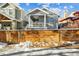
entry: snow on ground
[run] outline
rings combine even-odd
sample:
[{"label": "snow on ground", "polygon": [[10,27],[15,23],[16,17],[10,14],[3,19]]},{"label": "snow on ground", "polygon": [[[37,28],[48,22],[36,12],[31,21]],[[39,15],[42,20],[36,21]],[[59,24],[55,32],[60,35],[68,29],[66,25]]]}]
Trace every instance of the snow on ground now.
[{"label": "snow on ground", "polygon": [[21,48],[17,47],[17,48],[8,49],[8,50],[1,52],[0,51],[0,55],[5,56],[79,56],[79,49],[72,49],[58,48]]},{"label": "snow on ground", "polygon": [[2,48],[6,46],[8,44],[0,42],[0,48]]},{"label": "snow on ground", "polygon": [[29,51],[34,50],[41,49],[43,48],[31,48],[33,49],[27,48],[32,45],[32,43],[28,41],[29,42],[26,42],[18,44],[6,45],[8,46],[4,45],[0,45],[3,47],[0,49],[0,55],[9,54],[16,53],[22,51]]},{"label": "snow on ground", "polygon": [[[79,49],[73,49],[59,48],[28,48],[31,44],[32,46],[31,42],[24,42],[26,43],[15,44],[7,46],[5,45],[7,44],[3,44],[4,47],[2,48],[0,48],[0,55],[3,56],[79,56]],[[1,42],[1,44],[2,44],[2,43]]]}]

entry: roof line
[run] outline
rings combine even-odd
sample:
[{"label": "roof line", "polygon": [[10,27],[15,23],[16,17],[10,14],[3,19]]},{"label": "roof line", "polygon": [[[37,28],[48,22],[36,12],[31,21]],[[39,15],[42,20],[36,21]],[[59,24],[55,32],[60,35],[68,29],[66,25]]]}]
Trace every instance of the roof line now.
[{"label": "roof line", "polygon": [[49,8],[44,8],[46,9],[55,14],[56,16],[57,14],[53,12],[52,11],[52,10],[47,9]]},{"label": "roof line", "polygon": [[39,10],[47,14],[49,14],[49,13],[39,8],[36,8],[32,10],[27,13],[28,14],[38,9]]}]

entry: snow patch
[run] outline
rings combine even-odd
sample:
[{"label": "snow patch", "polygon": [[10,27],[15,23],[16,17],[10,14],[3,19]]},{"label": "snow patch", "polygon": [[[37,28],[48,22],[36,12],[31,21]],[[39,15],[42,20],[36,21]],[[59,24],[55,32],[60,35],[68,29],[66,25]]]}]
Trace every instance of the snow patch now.
[{"label": "snow patch", "polygon": [[8,43],[4,43],[0,42],[0,48],[2,48],[8,45],[6,44]]}]

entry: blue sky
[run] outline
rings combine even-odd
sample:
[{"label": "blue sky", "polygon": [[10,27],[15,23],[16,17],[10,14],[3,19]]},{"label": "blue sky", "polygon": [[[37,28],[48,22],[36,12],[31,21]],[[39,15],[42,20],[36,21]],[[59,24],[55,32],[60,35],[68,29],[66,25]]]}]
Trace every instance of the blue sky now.
[{"label": "blue sky", "polygon": [[69,14],[74,11],[79,10],[79,3],[19,3],[20,8],[21,7],[27,12],[32,9],[37,8],[45,8],[43,7],[48,8],[52,10],[56,10],[58,12],[59,10],[59,14],[63,15],[64,8],[65,9],[69,10],[68,11],[68,15]]}]

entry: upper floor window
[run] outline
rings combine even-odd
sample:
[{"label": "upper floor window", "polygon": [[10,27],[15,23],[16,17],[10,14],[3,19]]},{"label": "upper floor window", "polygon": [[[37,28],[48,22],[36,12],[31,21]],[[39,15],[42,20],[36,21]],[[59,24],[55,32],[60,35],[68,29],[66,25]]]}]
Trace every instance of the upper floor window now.
[{"label": "upper floor window", "polygon": [[0,11],[5,14],[13,18],[15,17],[15,9],[11,8],[1,8]]},{"label": "upper floor window", "polygon": [[17,19],[21,19],[21,10],[15,9],[15,18]]}]

